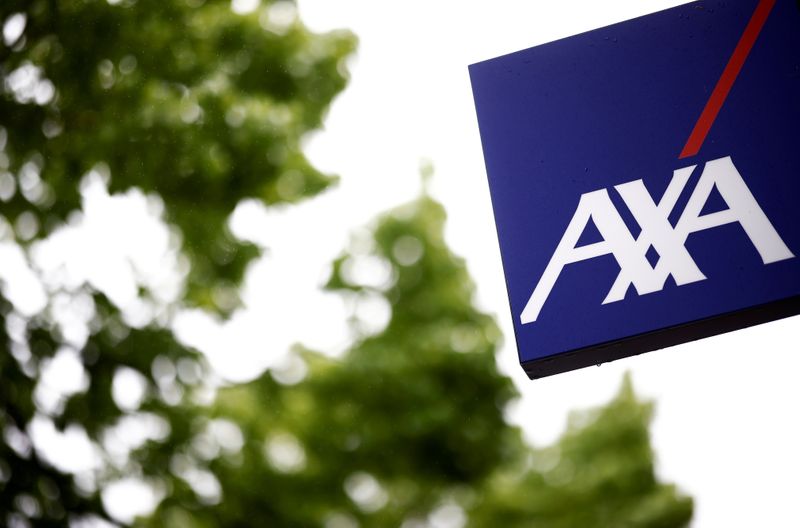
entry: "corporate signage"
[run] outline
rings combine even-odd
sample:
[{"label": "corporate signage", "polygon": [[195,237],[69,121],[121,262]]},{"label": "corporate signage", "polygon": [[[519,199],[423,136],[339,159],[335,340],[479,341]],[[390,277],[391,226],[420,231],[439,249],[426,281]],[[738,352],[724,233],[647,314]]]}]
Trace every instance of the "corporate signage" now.
[{"label": "corporate signage", "polygon": [[725,2],[700,1],[472,65],[470,72],[521,364],[531,379],[603,362],[800,313],[800,5],[794,0],[729,0]]}]

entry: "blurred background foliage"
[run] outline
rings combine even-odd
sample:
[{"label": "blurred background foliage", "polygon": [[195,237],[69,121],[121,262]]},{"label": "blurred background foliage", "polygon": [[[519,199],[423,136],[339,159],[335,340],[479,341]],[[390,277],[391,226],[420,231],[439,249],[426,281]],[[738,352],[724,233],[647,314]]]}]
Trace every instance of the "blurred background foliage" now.
[{"label": "blurred background foliage", "polygon": [[[628,379],[607,407],[574,415],[561,441],[547,448],[530,447],[504,414],[516,393],[510,380],[498,371],[494,360],[502,339],[493,318],[473,308],[473,284],[461,259],[449,252],[443,237],[444,209],[427,195],[382,216],[335,261],[327,287],[355,303],[389,308],[388,326],[375,335],[354,318],[355,344],[339,358],[296,346],[284,368],[269,370],[247,384],[222,384],[199,352],[177,341],[171,327],[176,311],[196,307],[224,316],[234,311],[244,272],[261,249],[233,237],[227,224],[232,211],[245,199],[268,206],[311,198],[337,179],[313,168],[301,151],[304,137],[321,126],[327,107],[348,81],[347,60],[355,49],[355,37],[346,31],[314,35],[298,20],[293,2],[273,1],[242,12],[225,0],[5,0],[0,7],[3,34],[0,49],[0,246],[16,249],[44,286],[43,307],[32,311],[15,305],[9,294],[15,279],[4,277],[0,308],[0,522],[8,526],[94,526],[115,521],[109,491],[118,482],[135,480],[153,490],[155,510],[136,525],[173,527],[284,526],[444,528],[513,526],[583,527],[587,526],[686,527],[692,515],[692,500],[657,479],[648,431],[652,406],[637,399]],[[136,278],[143,314],[131,314],[95,283],[47,277],[34,255],[66,226],[79,226],[89,186],[100,184],[113,194],[143,197],[168,225],[180,272],[175,293],[167,296],[144,277]],[[92,464],[73,468],[71,448],[47,449],[40,440],[50,435],[90,446]],[[347,271],[366,258],[390,271],[383,283],[363,285]],[[47,382],[54,371],[76,381],[55,391]]]}]

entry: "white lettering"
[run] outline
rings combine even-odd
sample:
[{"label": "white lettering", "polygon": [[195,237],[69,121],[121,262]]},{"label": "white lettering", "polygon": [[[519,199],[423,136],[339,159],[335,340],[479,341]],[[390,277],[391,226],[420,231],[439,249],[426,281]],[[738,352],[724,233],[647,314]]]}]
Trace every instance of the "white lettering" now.
[{"label": "white lettering", "polygon": [[[613,255],[621,270],[602,304],[621,301],[632,284],[639,295],[661,291],[670,274],[679,286],[707,279],[684,246],[689,234],[733,223],[739,223],[766,265],[794,257],[758,204],[730,158],[726,157],[708,162],[675,228],[669,223],[669,217],[696,166],[676,170],[668,187],[657,205],[641,180],[614,186],[641,228],[640,236],[635,240],[611,201],[607,189],[582,194],[574,215],[521,315],[522,324],[535,322],[561,273],[566,265],[609,254]],[[602,237],[601,242],[575,247],[591,219]],[[715,187],[727,206],[726,210],[700,215]],[[649,264],[646,255],[652,245],[660,257],[654,268]]]}]

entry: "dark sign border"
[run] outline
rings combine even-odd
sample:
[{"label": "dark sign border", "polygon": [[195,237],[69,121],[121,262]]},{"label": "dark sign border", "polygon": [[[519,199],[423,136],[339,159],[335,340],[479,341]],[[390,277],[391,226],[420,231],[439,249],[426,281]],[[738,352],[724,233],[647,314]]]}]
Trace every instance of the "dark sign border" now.
[{"label": "dark sign border", "polygon": [[635,336],[569,351],[556,355],[520,364],[530,379],[537,379],[633,356],[656,350],[721,334],[789,317],[800,314],[800,295],[785,299],[684,324],[665,328]]}]

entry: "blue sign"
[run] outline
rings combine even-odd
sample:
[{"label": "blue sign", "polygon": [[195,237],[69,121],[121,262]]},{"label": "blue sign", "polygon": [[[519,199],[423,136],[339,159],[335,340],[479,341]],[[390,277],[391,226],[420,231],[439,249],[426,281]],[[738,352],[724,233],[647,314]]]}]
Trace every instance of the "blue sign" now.
[{"label": "blue sign", "polygon": [[800,313],[800,7],[795,0],[700,1],[472,65],[470,71],[521,364],[531,379],[583,367]]}]

